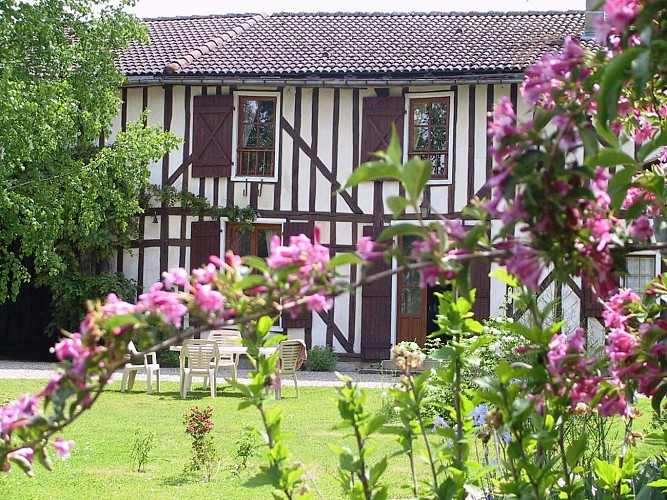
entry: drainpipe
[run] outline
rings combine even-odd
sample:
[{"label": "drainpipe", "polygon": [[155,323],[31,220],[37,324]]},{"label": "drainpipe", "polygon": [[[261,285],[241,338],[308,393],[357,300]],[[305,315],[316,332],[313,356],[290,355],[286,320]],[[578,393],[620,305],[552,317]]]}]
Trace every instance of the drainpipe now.
[{"label": "drainpipe", "polygon": [[601,0],[586,0],[585,21],[585,27],[584,34],[581,40],[591,40],[595,39],[595,35],[594,22],[596,18],[603,14],[602,7],[605,1]]}]

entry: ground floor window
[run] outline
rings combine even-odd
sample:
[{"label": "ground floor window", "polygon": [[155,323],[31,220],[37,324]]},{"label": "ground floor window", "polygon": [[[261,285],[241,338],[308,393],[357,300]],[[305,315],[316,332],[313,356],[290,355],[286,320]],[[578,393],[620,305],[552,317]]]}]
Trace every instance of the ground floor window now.
[{"label": "ground floor window", "polygon": [[239,255],[243,256],[250,255],[265,258],[269,256],[269,249],[271,238],[275,235],[281,237],[281,226],[278,224],[254,224],[249,227],[248,225],[230,223],[227,224],[226,243],[226,248],[230,249]]},{"label": "ground floor window", "polygon": [[655,256],[651,255],[627,256],[627,267],[628,273],[624,278],[623,287],[631,288],[641,296],[645,294],[645,286],[656,277],[656,261]]}]

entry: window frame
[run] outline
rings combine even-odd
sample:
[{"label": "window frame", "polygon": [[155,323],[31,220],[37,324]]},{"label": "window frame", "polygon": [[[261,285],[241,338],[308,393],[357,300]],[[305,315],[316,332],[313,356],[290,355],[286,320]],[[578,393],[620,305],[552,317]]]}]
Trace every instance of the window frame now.
[{"label": "window frame", "polygon": [[404,153],[404,161],[408,161],[412,157],[417,155],[410,155],[412,141],[412,137],[414,125],[412,113],[413,103],[416,101],[441,101],[448,98],[448,112],[447,135],[448,139],[446,153],[447,157],[446,166],[446,174],[445,178],[437,178],[431,177],[428,182],[427,185],[450,185],[454,182],[452,177],[453,169],[453,157],[455,138],[454,131],[455,133],[454,123],[456,110],[454,109],[455,95],[454,91],[441,91],[437,92],[417,93],[410,93],[405,95],[405,111],[403,149]]},{"label": "window frame", "polygon": [[[281,223],[275,222],[258,222],[252,223],[253,230],[247,230],[251,233],[250,247],[251,247],[249,255],[258,256],[258,236],[260,230],[278,230],[277,234],[282,242],[283,227]],[[226,222],[225,227],[225,249],[228,250],[232,249],[231,240],[230,242],[235,227],[241,226],[241,224],[230,222]]]},{"label": "window frame", "polygon": [[[281,114],[281,92],[275,91],[240,91],[234,93],[233,121],[232,140],[232,157],[233,165],[231,181],[264,182],[273,183],[278,182],[279,174],[278,167],[280,162],[281,130],[280,124]],[[239,138],[241,125],[240,121],[242,117],[240,105],[243,99],[247,100],[253,98],[261,99],[274,98],[276,104],[274,130],[274,167],[272,176],[252,176],[239,174],[239,161],[240,155]]]},{"label": "window frame", "polygon": [[[654,279],[660,274],[661,264],[661,259],[660,254],[651,252],[634,252],[626,255],[626,266],[629,270],[628,261],[629,258],[637,258],[650,260],[651,258],[654,262],[654,269],[653,275],[650,279]],[[621,287],[627,288],[627,279],[630,274],[628,271],[628,274],[621,277]],[[643,287],[637,289],[633,289],[636,293],[643,297],[645,291]],[[643,276],[640,271],[639,277],[641,278]]]}]

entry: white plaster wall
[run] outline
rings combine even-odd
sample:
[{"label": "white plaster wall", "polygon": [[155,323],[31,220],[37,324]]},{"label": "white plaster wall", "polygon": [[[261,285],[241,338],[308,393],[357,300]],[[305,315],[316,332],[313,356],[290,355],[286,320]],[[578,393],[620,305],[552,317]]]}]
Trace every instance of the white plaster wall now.
[{"label": "white plaster wall", "polygon": [[[334,89],[320,89],[319,94],[318,121],[318,140],[317,155],[322,161],[329,171],[332,171],[333,125],[333,105]],[[316,189],[315,210],[321,212],[330,212],[332,193],[332,185],[314,165],[312,175],[316,175]]]},{"label": "white plaster wall", "polygon": [[[353,109],[353,91],[350,89],[340,89],[340,95],[339,114],[340,112],[339,125],[338,156],[338,179],[343,186],[345,181],[351,174],[353,167],[353,131],[352,123]],[[337,195],[337,211],[340,213],[352,213],[347,204],[340,195]],[[350,195],[352,190],[348,189]]]},{"label": "white plaster wall", "polygon": [[482,188],[486,181],[486,144],[487,136],[486,131],[488,118],[486,112],[486,108],[487,90],[486,86],[477,86],[475,94],[475,145],[474,149],[476,174],[475,176],[473,193],[477,193]]},{"label": "white plaster wall", "polygon": [[[298,209],[301,211],[309,211],[310,184],[311,172],[310,165],[311,161],[307,154],[300,149],[299,152],[299,163],[300,167],[298,171]],[[304,88],[302,92],[301,107],[301,129],[300,134],[303,139],[308,145],[312,145],[312,101],[313,93],[311,88]]]},{"label": "white plaster wall", "polygon": [[[282,136],[281,152],[282,160],[282,168],[280,173],[281,185],[281,189],[280,210],[291,210],[292,170],[293,142],[289,135],[283,131]],[[294,125],[295,107],[295,89],[288,86],[282,96],[283,115],[292,126]]]},{"label": "white plaster wall", "polygon": [[458,104],[456,111],[455,151],[456,173],[453,182],[455,193],[454,206],[456,211],[461,211],[468,203],[468,159],[469,155],[468,140],[469,116],[469,106],[470,102],[468,85],[463,85],[458,88],[457,94]]}]

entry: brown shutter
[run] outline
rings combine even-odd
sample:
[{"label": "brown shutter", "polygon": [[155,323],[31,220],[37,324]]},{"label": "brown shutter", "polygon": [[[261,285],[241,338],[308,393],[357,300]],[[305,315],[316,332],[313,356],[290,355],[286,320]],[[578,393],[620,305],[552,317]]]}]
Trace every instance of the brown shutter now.
[{"label": "brown shutter", "polygon": [[489,276],[490,268],[490,262],[478,261],[471,266],[471,287],[476,289],[476,298],[473,310],[476,320],[481,321],[489,318],[490,312],[490,280]]},{"label": "brown shutter", "polygon": [[196,177],[231,177],[232,166],[233,95],[213,95],[211,96],[196,96],[194,100],[193,121],[193,164],[192,175]]},{"label": "brown shutter", "polygon": [[598,301],[598,297],[592,287],[588,278],[584,277],[582,279],[582,287],[584,294],[584,312],[586,317],[601,317],[604,309],[603,305]]},{"label": "brown shutter", "polygon": [[[391,312],[392,308],[391,297],[391,276],[382,279],[363,286],[361,291],[362,297],[361,342],[361,356],[363,360],[380,360],[389,359],[391,344]],[[370,276],[389,269],[391,264],[381,259],[373,261],[367,275]],[[378,237],[379,233],[374,233],[371,225],[363,228],[364,236]]]},{"label": "brown shutter", "polygon": [[220,223],[217,219],[216,221],[208,221],[192,222],[191,231],[191,242],[190,265],[190,269],[198,268],[203,264],[207,264],[211,255],[220,256]]},{"label": "brown shutter", "polygon": [[365,97],[363,101],[362,136],[361,147],[361,161],[364,162],[378,159],[371,154],[378,151],[386,150],[391,138],[392,125],[396,124],[396,129],[402,145],[405,102],[404,97]]},{"label": "brown shutter", "polygon": [[[290,236],[296,236],[302,233],[312,239],[314,235],[314,222],[290,222],[283,225],[283,241],[285,245],[289,244]],[[303,311],[296,317],[292,317],[290,312],[282,315],[282,324],[283,328],[312,328],[312,311]]]}]

